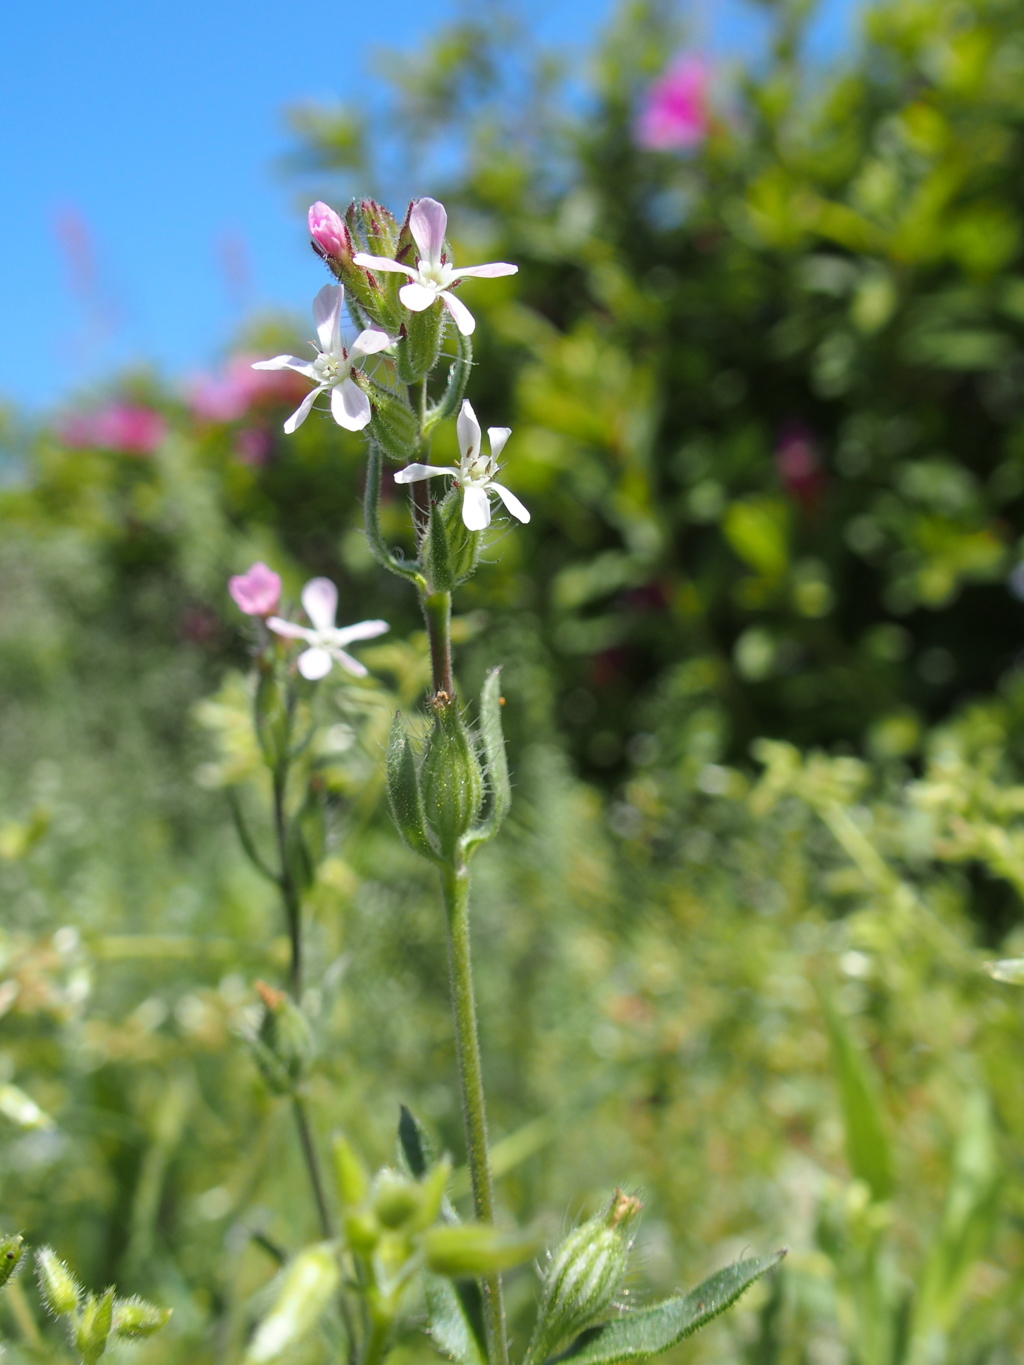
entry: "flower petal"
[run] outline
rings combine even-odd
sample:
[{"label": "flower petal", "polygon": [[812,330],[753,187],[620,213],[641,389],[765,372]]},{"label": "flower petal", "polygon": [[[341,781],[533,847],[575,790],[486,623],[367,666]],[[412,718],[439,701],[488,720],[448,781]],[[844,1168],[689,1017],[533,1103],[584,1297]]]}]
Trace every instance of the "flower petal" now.
[{"label": "flower petal", "polygon": [[335,645],[340,648],[355,641],[373,639],[391,629],[386,621],[376,619],[361,622],[337,629],[334,633],[333,640]]},{"label": "flower petal", "polygon": [[506,487],[499,483],[491,481],[486,485],[487,489],[495,491],[508,510],[524,524],[529,522],[531,518],[530,513],[518,498],[513,494]]},{"label": "flower petal", "polygon": [[302,402],[299,407],[286,421],[283,428],[286,434],[292,434],[306,419],[316,399],[323,390],[323,386],[318,386],[311,391]]},{"label": "flower petal", "polygon": [[340,326],[342,308],[344,300],[344,291],[342,285],[325,285],[318,293],[313,301],[312,310],[316,326],[321,352],[340,356],[342,348]]},{"label": "flower petal", "polygon": [[457,421],[457,437],[461,456],[463,464],[478,457],[481,447],[481,429],[474,410],[469,400],[464,400]]},{"label": "flower petal", "polygon": [[416,200],[411,209],[409,220],[409,227],[420,253],[420,257],[436,267],[440,264],[447,222],[447,212],[437,200],[427,197]]},{"label": "flower petal", "polygon": [[331,405],[332,415],[337,424],[351,431],[361,430],[370,422],[372,414],[369,399],[349,376],[331,390]]},{"label": "flower petal", "polygon": [[358,266],[387,272],[404,274],[414,279],[418,272],[414,268],[391,259],[372,255],[365,253],[356,253],[353,257],[353,263]]},{"label": "flower petal", "polygon": [[457,477],[459,473],[458,469],[451,467],[443,467],[427,465],[420,463],[413,463],[396,472],[394,476],[395,483],[406,484],[444,474],[449,474]]},{"label": "flower petal", "polygon": [[511,433],[511,428],[500,428],[490,427],[488,431],[491,455],[492,459],[496,462],[500,457],[502,451]]},{"label": "flower petal", "polygon": [[302,605],[317,632],[325,632],[334,630],[338,598],[337,588],[331,580],[323,577],[317,577],[307,582],[301,593]]},{"label": "flower petal", "polygon": [[350,673],[358,677],[367,677],[367,670],[364,665],[345,651],[340,649],[333,649],[329,652],[331,657]]},{"label": "flower petal", "polygon": [[267,626],[278,635],[290,639],[308,639],[312,633],[305,627],[272,615],[267,621]]},{"label": "flower petal", "polygon": [[399,291],[399,297],[404,306],[412,311],[421,312],[436,302],[438,295],[436,289],[427,287],[418,283],[410,283],[403,286]]},{"label": "flower petal", "polygon": [[466,485],[464,489],[462,515],[464,523],[470,531],[482,531],[490,524],[491,512],[488,496],[483,486],[479,485]]},{"label": "flower petal", "polygon": [[453,278],[493,278],[511,275],[518,272],[518,266],[510,263],[498,262],[456,269],[453,274]]},{"label": "flower petal", "polygon": [[377,329],[366,329],[358,335],[352,345],[349,352],[349,359],[354,364],[364,357],[376,354],[385,349],[392,344],[392,339],[387,333]]},{"label": "flower petal", "polygon": [[254,362],[251,366],[252,369],[274,371],[284,369],[292,369],[308,377],[312,377],[314,373],[312,364],[297,357],[289,355],[280,355],[265,361]]},{"label": "flower petal", "polygon": [[332,664],[332,655],[326,650],[317,646],[304,651],[298,658],[298,669],[302,676],[308,680],[314,681],[323,678],[330,671]]},{"label": "flower petal", "polygon": [[444,291],[439,295],[450,311],[460,333],[465,336],[472,335],[476,326],[475,318],[465,305],[449,291]]}]

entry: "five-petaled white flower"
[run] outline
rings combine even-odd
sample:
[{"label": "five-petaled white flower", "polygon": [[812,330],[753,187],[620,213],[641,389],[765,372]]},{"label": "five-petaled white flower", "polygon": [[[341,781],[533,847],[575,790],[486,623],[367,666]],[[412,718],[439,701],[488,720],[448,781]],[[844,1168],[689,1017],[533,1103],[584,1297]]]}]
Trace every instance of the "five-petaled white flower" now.
[{"label": "five-petaled white flower", "polygon": [[362,253],[355,254],[352,261],[358,266],[407,275],[411,281],[400,289],[399,296],[405,307],[416,312],[424,311],[439,298],[451,313],[460,333],[469,336],[475,329],[475,319],[466,306],[450,291],[450,287],[464,277],[492,278],[514,274],[519,268],[515,265],[501,262],[455,269],[443,254],[447,215],[443,205],[431,198],[420,198],[411,206],[409,227],[419,253],[415,268],[391,259]]},{"label": "five-petaled white flower", "polygon": [[288,638],[305,640],[309,646],[298,658],[298,668],[303,677],[313,681],[325,677],[334,661],[356,676],[366,676],[367,668],[345,650],[345,646],[355,641],[371,639],[387,631],[390,625],[382,620],[369,620],[339,629],[335,623],[338,598],[337,588],[329,579],[317,577],[307,582],[301,593],[302,605],[312,624],[312,630],[275,616],[268,619],[267,624],[278,635]]},{"label": "five-petaled white flower", "polygon": [[459,467],[434,466],[414,463],[395,474],[396,483],[405,484],[445,474],[452,475],[463,489],[462,517],[467,529],[480,532],[490,524],[491,510],[488,492],[496,492],[508,510],[523,523],[529,522],[530,514],[523,504],[503,485],[494,480],[499,471],[498,458],[511,432],[509,428],[488,428],[491,455],[482,454],[481,428],[469,400],[464,400],[457,422],[457,432],[461,458]]},{"label": "five-petaled white flower", "polygon": [[311,363],[290,355],[280,355],[269,360],[254,363],[253,368],[261,370],[292,369],[313,381],[316,386],[284,424],[284,431],[290,435],[305,421],[317,397],[323,392],[330,391],[332,416],[339,425],[351,431],[362,430],[371,421],[371,405],[368,397],[351,377],[360,360],[390,347],[393,339],[381,330],[370,329],[362,331],[347,352],[341,338],[341,316],[344,300],[344,291],[342,285],[325,285],[313,300],[312,310],[319,340],[318,355]]}]

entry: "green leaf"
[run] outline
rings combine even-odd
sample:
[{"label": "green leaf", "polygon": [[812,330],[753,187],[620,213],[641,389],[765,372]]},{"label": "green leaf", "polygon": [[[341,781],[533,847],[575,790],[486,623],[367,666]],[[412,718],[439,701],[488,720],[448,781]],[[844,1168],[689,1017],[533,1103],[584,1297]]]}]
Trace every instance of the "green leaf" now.
[{"label": "green leaf", "polygon": [[485,1365],[486,1358],[481,1339],[453,1283],[449,1280],[438,1276],[428,1275],[425,1282],[425,1290],[428,1313],[427,1331],[439,1352],[461,1365]]},{"label": "green leaf", "polygon": [[425,1131],[410,1110],[403,1103],[400,1107],[400,1117],[398,1129],[398,1139],[400,1151],[410,1174],[421,1181],[434,1161],[433,1147]]},{"label": "green leaf", "polygon": [[640,1359],[663,1353],[731,1307],[750,1285],[780,1262],[787,1253],[784,1249],[766,1257],[741,1260],[715,1273],[687,1295],[672,1298],[648,1308],[635,1311],[582,1334],[568,1351],[558,1357],[558,1361],[570,1361],[575,1365],[611,1365],[620,1361]]},{"label": "green leaf", "polygon": [[868,1059],[853,1041],[842,1018],[822,992],[821,997],[836,1066],[844,1124],[847,1156],[853,1174],[868,1186],[875,1202],[883,1202],[891,1196],[893,1183],[891,1153],[880,1104],[878,1079]]},{"label": "green leaf", "polygon": [[505,819],[511,804],[511,787],[501,718],[500,669],[496,668],[488,673],[481,693],[479,729],[484,751],[485,773],[489,797],[488,810],[485,819],[466,837],[465,850],[467,855],[479,844],[494,836]]}]

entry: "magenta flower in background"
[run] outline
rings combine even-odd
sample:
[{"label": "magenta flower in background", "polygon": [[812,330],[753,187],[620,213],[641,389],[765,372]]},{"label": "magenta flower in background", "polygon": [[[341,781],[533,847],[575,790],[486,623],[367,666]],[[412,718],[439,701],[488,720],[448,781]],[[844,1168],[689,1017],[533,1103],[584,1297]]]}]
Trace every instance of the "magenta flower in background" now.
[{"label": "magenta flower in background", "polygon": [[105,449],[125,454],[140,455],[151,455],[167,436],[167,421],[159,412],[141,405],[125,403],[114,403],[95,412],[78,414],[65,420],[59,427],[59,435],[66,444],[77,449]]},{"label": "magenta flower in background", "polygon": [[820,500],[825,490],[826,478],[813,433],[808,427],[795,421],[783,428],[776,445],[774,457],[777,472],[786,491],[808,511],[813,510]]},{"label": "magenta flower in background", "polygon": [[253,616],[268,617],[276,611],[280,599],[282,584],[280,576],[261,561],[256,561],[244,575],[231,576],[228,587],[232,599],[243,613]]},{"label": "magenta flower in background", "polygon": [[706,61],[694,55],[682,55],[649,88],[644,97],[636,123],[635,135],[637,144],[646,150],[692,150],[702,143],[709,130],[708,103],[707,95],[710,71]]},{"label": "magenta flower in background", "polygon": [[306,393],[306,386],[297,376],[288,372],[253,371],[254,355],[242,354],[230,358],[219,374],[198,376],[188,384],[186,398],[192,415],[199,420],[218,423],[232,422],[246,415],[253,406],[270,406],[274,404],[296,401]]}]

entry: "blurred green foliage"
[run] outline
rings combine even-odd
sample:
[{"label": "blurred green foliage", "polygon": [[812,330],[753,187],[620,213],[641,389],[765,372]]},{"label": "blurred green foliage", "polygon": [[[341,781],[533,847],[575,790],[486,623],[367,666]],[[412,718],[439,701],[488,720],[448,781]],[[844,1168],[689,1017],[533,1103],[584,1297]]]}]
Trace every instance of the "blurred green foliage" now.
[{"label": "blurred green foliage", "polygon": [[[446,200],[461,259],[515,259],[520,275],[464,291],[480,321],[472,400],[483,422],[511,425],[505,477],[534,513],[531,525],[498,532],[456,607],[461,686],[474,696],[487,667],[501,663],[516,791],[506,832],[479,857],[475,945],[500,1197],[523,1224],[545,1207],[585,1217],[618,1185],[644,1191],[634,1296],[690,1285],[749,1246],[791,1245],[785,1271],[676,1356],[748,1365],[1005,1365],[1024,1351],[1022,996],[984,975],[985,956],[1024,954],[1024,676],[1020,656],[1024,482],[1024,9],[1018,0],[898,0],[869,13],[863,48],[827,77],[801,60],[801,7],[779,9],[772,57],[754,74],[720,73],[708,139],[691,155],[637,149],[633,122],[645,89],[684,38],[669,7],[627,3],[590,64],[587,90],[563,94],[557,65],[509,18],[446,29],[427,52],[395,63],[391,113],[369,128],[347,109],[297,115],[296,165],[327,198],[404,181]],[[342,1127],[370,1164],[391,1158],[399,1102],[408,1102],[456,1159],[461,1151],[441,928],[432,880],[392,832],[381,803],[383,747],[394,708],[414,711],[428,672],[411,594],[373,565],[360,532],[362,446],[324,417],[283,438],[284,400],[264,396],[230,420],[197,417],[179,397],[135,378],[119,394],[162,411],[171,433],[149,456],[70,448],[57,431],[1,431],[13,467],[0,493],[0,757],[0,1231],[52,1244],[92,1291],[111,1283],[175,1309],[169,1328],[139,1351],[151,1362],[239,1360],[281,1254],[316,1235],[286,1107],[268,1093],[242,1044],[258,978],[280,980],[287,952],[272,893],[238,852],[224,788],[255,818],[262,780],[247,722],[246,635],[223,584],[259,556],[283,573],[291,598],[311,573],[331,575],[355,617],[385,616],[393,634],[361,653],[375,680],[320,690],[321,740],[307,758],[324,777],[332,847],[311,895],[312,1008],[322,1029],[310,1104],[321,1135]],[[62,1359],[25,1278],[0,1301],[0,1329],[14,1362]],[[258,324],[242,342],[256,354],[298,344],[278,324]],[[528,1270],[509,1280],[510,1313],[521,1337],[533,1288]],[[381,507],[386,535],[400,543],[403,509],[395,494]]]}]

